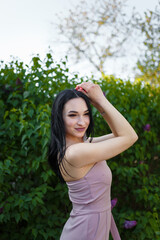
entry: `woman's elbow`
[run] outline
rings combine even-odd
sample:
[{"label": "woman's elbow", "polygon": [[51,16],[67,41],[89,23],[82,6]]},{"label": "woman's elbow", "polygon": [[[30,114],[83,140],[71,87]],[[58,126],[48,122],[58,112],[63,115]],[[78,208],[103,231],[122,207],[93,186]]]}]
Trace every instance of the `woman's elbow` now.
[{"label": "woman's elbow", "polygon": [[135,131],[134,134],[133,133],[130,139],[131,143],[132,146],[138,139],[138,136]]}]

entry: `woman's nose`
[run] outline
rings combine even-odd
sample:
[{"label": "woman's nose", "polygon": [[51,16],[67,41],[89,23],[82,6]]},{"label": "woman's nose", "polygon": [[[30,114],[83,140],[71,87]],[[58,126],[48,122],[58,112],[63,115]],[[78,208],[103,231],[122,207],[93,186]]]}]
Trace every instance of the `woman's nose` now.
[{"label": "woman's nose", "polygon": [[84,118],[83,117],[79,117],[78,122],[79,125],[83,125],[85,122],[84,123]]}]

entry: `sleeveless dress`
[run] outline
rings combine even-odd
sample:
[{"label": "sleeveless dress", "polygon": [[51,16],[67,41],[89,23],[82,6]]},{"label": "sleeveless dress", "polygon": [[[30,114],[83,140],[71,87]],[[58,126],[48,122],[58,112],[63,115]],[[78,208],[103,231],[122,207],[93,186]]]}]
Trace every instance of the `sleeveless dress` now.
[{"label": "sleeveless dress", "polygon": [[60,239],[61,240],[108,240],[110,231],[114,240],[120,240],[120,237],[114,221],[113,217],[111,213],[111,203],[110,194],[112,178],[112,173],[105,160],[95,164],[84,177],[76,181],[66,182],[68,186],[69,192],[69,197],[72,203],[73,208],[70,214],[70,217],[64,226]]}]

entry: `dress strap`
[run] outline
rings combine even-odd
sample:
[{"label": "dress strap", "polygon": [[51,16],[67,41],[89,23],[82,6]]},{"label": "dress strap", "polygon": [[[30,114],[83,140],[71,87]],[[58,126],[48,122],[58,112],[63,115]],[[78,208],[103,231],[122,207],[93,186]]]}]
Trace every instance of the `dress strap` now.
[{"label": "dress strap", "polygon": [[111,232],[111,233],[113,240],[121,240],[121,238],[118,231],[116,224],[113,217],[112,212],[111,214],[111,230],[110,228]]}]

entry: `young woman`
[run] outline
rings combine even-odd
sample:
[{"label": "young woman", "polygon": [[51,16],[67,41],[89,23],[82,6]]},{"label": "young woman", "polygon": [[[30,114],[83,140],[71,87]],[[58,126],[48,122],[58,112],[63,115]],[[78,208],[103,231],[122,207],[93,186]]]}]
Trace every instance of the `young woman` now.
[{"label": "young woman", "polygon": [[[116,228],[111,212],[110,186],[111,188],[112,175],[106,161],[126,150],[136,142],[138,138],[136,133],[128,122],[114,107],[105,97],[99,85],[89,82],[85,82],[76,86],[75,90],[65,90],[58,94],[54,102],[52,110],[51,139],[49,154],[49,163],[57,174],[67,183],[69,191],[69,196],[73,206],[70,216],[63,229],[60,240],[108,240],[110,229],[114,240],[121,239]],[[100,137],[92,138],[93,128],[93,121],[91,111],[90,102],[96,107],[110,127],[112,133]]]}]

